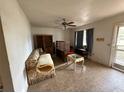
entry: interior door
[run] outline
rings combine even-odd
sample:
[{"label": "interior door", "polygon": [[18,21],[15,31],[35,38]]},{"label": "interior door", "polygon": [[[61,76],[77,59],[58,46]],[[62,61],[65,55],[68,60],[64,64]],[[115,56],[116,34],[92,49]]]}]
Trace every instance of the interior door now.
[{"label": "interior door", "polygon": [[13,89],[12,76],[11,78],[10,67],[8,57],[6,49],[6,47],[4,35],[2,26],[1,17],[0,20],[0,74],[2,81],[3,92],[4,91],[11,91],[9,92],[14,91]]}]

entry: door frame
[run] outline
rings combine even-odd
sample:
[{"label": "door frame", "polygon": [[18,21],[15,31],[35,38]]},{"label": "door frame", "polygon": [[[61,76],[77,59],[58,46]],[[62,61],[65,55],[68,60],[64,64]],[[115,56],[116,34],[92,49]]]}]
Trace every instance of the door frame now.
[{"label": "door frame", "polygon": [[9,63],[7,52],[6,47],[4,35],[4,32],[1,18],[0,16],[0,75],[2,80],[3,88],[3,92],[6,91],[8,91],[13,92],[14,90],[14,89],[11,73]]},{"label": "door frame", "polygon": [[116,59],[115,60],[116,52],[115,54],[116,50],[117,38],[118,37],[119,29],[120,26],[124,26],[124,22],[120,23],[118,23],[118,24],[114,26],[114,30],[112,36],[111,50],[110,54],[109,67],[110,65],[113,69],[114,68],[113,65]]}]

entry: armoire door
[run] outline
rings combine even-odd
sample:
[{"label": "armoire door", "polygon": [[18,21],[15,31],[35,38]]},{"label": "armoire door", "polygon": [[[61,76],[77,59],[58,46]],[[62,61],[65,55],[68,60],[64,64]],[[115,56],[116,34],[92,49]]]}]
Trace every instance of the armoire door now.
[{"label": "armoire door", "polygon": [[41,35],[35,35],[34,38],[34,45],[35,49],[38,48],[43,48],[43,44],[41,43],[43,43],[43,39]]},{"label": "armoire door", "polygon": [[52,35],[34,35],[34,43],[35,49],[37,48],[41,48],[45,51],[44,52],[48,53],[53,54],[53,44]]},{"label": "armoire door", "polygon": [[44,44],[43,42],[45,52],[50,53],[52,54],[53,52],[53,44],[52,46],[53,42],[52,44],[53,39],[52,41],[52,35],[45,35],[47,36],[43,36],[43,40]]}]

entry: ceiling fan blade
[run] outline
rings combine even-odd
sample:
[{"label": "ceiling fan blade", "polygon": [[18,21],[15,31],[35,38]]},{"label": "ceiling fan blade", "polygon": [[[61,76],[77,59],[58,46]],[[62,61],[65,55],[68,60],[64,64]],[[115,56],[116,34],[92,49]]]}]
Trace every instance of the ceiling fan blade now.
[{"label": "ceiling fan blade", "polygon": [[67,25],[70,26],[76,27],[76,25]]},{"label": "ceiling fan blade", "polygon": [[68,22],[70,23],[66,23],[69,24],[74,24],[74,22]]}]

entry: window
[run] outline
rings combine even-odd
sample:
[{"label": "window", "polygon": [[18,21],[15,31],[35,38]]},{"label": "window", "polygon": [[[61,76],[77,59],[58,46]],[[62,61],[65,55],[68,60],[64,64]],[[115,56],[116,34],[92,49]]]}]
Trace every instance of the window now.
[{"label": "window", "polygon": [[77,31],[75,34],[75,46],[77,46]]},{"label": "window", "polygon": [[75,32],[75,46],[84,47],[88,46],[87,45],[86,38],[86,30],[82,30],[84,31],[79,31]]},{"label": "window", "polygon": [[83,46],[86,46],[87,45],[86,40],[86,30],[82,31],[84,32],[83,35]]}]

